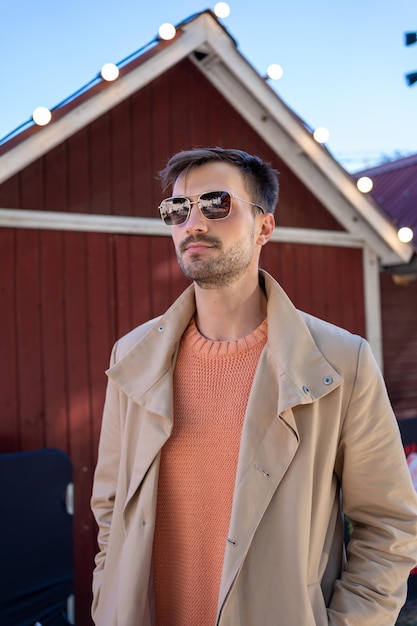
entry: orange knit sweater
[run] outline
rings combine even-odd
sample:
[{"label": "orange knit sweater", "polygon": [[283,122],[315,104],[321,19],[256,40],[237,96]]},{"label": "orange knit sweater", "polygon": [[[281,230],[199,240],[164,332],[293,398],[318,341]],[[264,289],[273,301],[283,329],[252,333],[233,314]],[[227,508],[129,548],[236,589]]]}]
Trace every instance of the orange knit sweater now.
[{"label": "orange knit sweater", "polygon": [[155,595],[157,626],[214,626],[225,544],[228,532],[242,425],[248,399],[259,357],[267,339],[267,323],[266,319],[252,334],[236,341],[211,341],[200,335],[193,319],[182,337],[174,374],[174,425],[172,435],[162,450],[154,547]]}]

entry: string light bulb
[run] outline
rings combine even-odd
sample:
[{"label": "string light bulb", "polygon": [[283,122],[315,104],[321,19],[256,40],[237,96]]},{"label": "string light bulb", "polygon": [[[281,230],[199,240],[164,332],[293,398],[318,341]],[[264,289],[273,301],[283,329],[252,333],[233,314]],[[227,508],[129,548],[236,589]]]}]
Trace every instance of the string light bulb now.
[{"label": "string light bulb", "polygon": [[225,2],[218,2],[214,7],[214,11],[215,15],[219,18],[225,18],[229,16],[230,12],[230,6]]},{"label": "string light bulb", "polygon": [[323,144],[327,142],[329,140],[330,134],[327,128],[323,127],[317,127],[314,132],[313,135],[314,138],[317,143]]},{"label": "string light bulb", "polygon": [[164,40],[170,40],[174,38],[176,34],[176,30],[174,26],[170,23],[163,23],[159,28],[158,33],[160,38]]},{"label": "string light bulb", "polygon": [[274,80],[278,80],[282,78],[283,74],[283,69],[281,65],[274,63],[275,64],[270,64],[267,69],[267,75],[270,79]]},{"label": "string light bulb", "polygon": [[110,82],[115,80],[118,78],[119,74],[119,70],[117,66],[115,64],[111,63],[107,63],[102,66],[101,71],[101,75],[103,79]]},{"label": "string light bulb", "polygon": [[48,124],[51,120],[52,116],[51,111],[47,107],[41,106],[35,109],[32,114],[32,118],[35,124],[40,126],[44,126]]},{"label": "string light bulb", "polygon": [[398,239],[403,243],[407,243],[411,242],[414,236],[413,230],[409,227],[405,227],[398,228],[397,235]]},{"label": "string light bulb", "polygon": [[372,179],[366,176],[363,176],[358,179],[356,184],[359,191],[363,193],[367,193],[371,191],[373,187],[373,183]]}]

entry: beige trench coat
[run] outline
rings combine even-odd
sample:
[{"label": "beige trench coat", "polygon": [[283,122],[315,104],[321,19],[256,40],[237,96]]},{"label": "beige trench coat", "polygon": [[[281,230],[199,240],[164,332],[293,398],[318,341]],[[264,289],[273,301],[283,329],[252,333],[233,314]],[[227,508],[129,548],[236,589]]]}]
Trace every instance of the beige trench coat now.
[{"label": "beige trench coat", "polygon": [[[221,626],[392,626],[405,599],[407,574],[417,561],[417,504],[394,416],[387,398],[384,384],[367,342],[337,327],[297,311],[276,282],[263,272],[268,300],[269,336],[257,369],[243,428],[229,533],[225,546],[224,564],[219,594],[217,624]],[[134,330],[115,345],[112,356],[93,492],[92,507],[99,526],[99,547],[94,575],[93,617],[98,626],[153,626],[151,564],[160,450],[171,433],[173,418],[172,377],[178,343],[195,309],[192,285],[163,316]],[[343,554],[343,527],[340,511],[342,499],[344,512],[355,524],[347,566]]]}]

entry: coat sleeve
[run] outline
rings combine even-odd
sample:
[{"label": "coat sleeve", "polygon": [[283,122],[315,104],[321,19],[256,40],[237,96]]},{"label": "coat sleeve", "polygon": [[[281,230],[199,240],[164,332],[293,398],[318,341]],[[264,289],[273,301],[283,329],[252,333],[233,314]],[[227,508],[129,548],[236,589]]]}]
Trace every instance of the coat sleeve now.
[{"label": "coat sleeve", "polygon": [[409,573],[417,561],[417,498],[408,469],[396,419],[391,408],[382,376],[366,341],[361,341],[356,374],[343,426],[340,448],[336,465],[342,485],[343,511],[352,523],[353,530],[348,547],[348,560],[342,576],[336,583],[328,611],[329,625],[334,626],[392,626],[405,600]]},{"label": "coat sleeve", "polygon": [[[93,488],[91,502],[91,507],[98,526],[98,534],[97,538],[99,550],[95,558],[95,569],[93,575],[93,600],[92,609],[93,619],[97,608],[111,525],[119,471],[121,443],[120,429],[119,390],[109,378],[107,386],[100,437],[97,463],[94,475]],[[116,343],[111,356],[110,365],[114,364],[116,360]]]}]

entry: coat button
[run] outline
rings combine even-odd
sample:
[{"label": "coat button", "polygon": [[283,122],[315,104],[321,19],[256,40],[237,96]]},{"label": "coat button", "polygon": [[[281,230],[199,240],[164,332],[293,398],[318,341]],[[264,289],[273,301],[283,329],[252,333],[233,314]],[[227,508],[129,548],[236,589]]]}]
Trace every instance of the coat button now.
[{"label": "coat button", "polygon": [[310,391],[308,387],[304,385],[302,388],[302,390],[304,393],[309,395],[310,393]]},{"label": "coat button", "polygon": [[333,382],[333,378],[331,376],[327,376],[323,378],[323,383],[326,385],[331,385]]},{"label": "coat button", "polygon": [[161,324],[160,327],[159,325],[157,329],[158,331],[159,332],[163,332],[164,328],[163,324],[162,326]]}]

